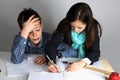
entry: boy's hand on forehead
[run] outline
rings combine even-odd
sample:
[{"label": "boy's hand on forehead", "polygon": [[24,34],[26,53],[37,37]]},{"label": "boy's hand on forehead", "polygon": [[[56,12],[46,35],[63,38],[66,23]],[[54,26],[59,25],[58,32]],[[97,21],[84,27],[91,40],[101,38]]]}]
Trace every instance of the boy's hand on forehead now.
[{"label": "boy's hand on forehead", "polygon": [[32,21],[33,23],[36,22],[40,22],[39,18],[35,17],[35,15],[31,16],[28,20],[28,21]]},{"label": "boy's hand on forehead", "polygon": [[27,21],[23,23],[23,29],[21,31],[21,36],[25,38],[27,38],[29,33],[37,26],[39,25],[40,27],[40,22],[39,18],[35,18],[34,15],[30,17]]}]

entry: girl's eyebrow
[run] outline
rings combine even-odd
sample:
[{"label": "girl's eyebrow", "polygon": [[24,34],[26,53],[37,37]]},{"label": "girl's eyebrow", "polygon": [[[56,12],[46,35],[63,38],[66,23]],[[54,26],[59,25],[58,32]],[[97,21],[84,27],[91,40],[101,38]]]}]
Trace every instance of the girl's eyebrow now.
[{"label": "girl's eyebrow", "polygon": [[74,26],[70,25],[75,28],[81,28],[79,29],[83,28],[79,26]]}]

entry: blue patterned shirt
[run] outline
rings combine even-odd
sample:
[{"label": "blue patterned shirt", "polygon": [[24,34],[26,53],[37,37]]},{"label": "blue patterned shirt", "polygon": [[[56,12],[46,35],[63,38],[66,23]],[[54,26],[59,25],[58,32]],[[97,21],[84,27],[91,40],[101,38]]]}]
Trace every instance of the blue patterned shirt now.
[{"label": "blue patterned shirt", "polygon": [[21,34],[16,35],[14,39],[11,51],[11,60],[14,64],[18,64],[22,62],[26,57],[26,54],[45,54],[46,53],[45,48],[47,44],[51,39],[51,38],[50,34],[43,32],[42,35],[41,41],[39,43],[37,47],[32,47],[32,45],[30,43],[29,39],[26,39],[21,36],[19,35]]}]

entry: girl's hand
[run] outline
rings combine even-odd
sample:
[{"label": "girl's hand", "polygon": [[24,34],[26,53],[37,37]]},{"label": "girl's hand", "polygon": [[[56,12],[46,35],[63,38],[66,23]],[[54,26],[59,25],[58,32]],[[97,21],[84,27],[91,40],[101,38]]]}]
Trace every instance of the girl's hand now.
[{"label": "girl's hand", "polygon": [[60,68],[56,65],[56,66],[51,64],[49,61],[48,66],[48,71],[51,72],[55,73],[60,72]]},{"label": "girl's hand", "polygon": [[76,71],[77,71],[84,67],[87,63],[85,61],[81,60],[79,62],[75,62],[69,65],[66,69],[66,71],[70,72],[69,71],[71,72]]},{"label": "girl's hand", "polygon": [[35,64],[39,64],[40,65],[45,63],[46,59],[44,55],[36,57],[35,61],[34,62]]}]

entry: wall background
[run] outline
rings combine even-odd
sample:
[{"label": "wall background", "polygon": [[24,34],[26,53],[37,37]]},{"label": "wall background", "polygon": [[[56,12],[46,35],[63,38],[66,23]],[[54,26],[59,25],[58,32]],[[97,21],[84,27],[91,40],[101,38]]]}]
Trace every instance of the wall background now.
[{"label": "wall background", "polygon": [[21,12],[23,8],[27,8],[31,7],[32,8],[38,12],[42,18],[44,26],[44,31],[46,31],[50,33],[54,30],[61,19],[64,18],[68,10],[73,4],[82,1],[80,2],[85,2],[89,4],[91,7],[95,18],[101,23],[103,30],[103,34],[101,40],[101,56],[109,60],[114,70],[120,73],[120,62],[119,64],[120,58],[120,46],[119,48],[120,42],[120,35],[119,37],[120,31],[119,32],[120,28],[120,14],[120,0],[49,0],[51,1],[47,0],[0,0],[0,51],[10,51],[12,43],[14,36],[18,33],[19,29],[17,22],[17,18],[19,13]]}]

